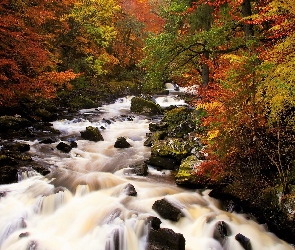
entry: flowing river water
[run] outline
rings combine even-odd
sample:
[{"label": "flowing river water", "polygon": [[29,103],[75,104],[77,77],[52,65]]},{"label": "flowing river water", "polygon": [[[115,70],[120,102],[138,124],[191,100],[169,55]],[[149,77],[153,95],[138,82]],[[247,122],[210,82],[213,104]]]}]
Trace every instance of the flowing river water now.
[{"label": "flowing river water", "polygon": [[[40,161],[50,166],[53,173],[45,177],[29,170],[19,174],[19,183],[0,186],[0,193],[7,194],[0,198],[0,250],[118,250],[144,250],[146,245],[148,226],[145,222],[149,216],[156,216],[162,220],[161,228],[171,228],[174,232],[183,234],[186,241],[185,250],[241,250],[245,248],[234,238],[239,232],[251,240],[252,250],[290,250],[294,248],[281,240],[245,215],[227,212],[220,209],[218,201],[208,196],[209,191],[187,190],[176,186],[171,179],[169,171],[160,172],[150,167],[148,176],[144,177],[127,174],[125,170],[131,164],[145,160],[150,156],[150,148],[144,147],[143,143],[149,130],[147,125],[152,121],[146,118],[130,114],[130,98],[126,97],[118,100],[113,104],[103,106],[97,109],[81,110],[81,118],[76,118],[72,120],[60,120],[53,123],[53,127],[61,131],[61,137],[66,141],[77,140],[78,147],[72,149],[70,153],[63,153],[55,148],[56,144],[40,144],[38,140],[26,142],[31,146],[30,153],[36,161]],[[152,208],[155,201],[165,198],[180,209],[184,216],[176,223],[162,218]],[[79,139],[80,132],[90,125],[105,128],[101,131],[105,141],[95,142]],[[226,238],[226,243],[222,246],[213,236],[216,225],[220,221],[224,221],[230,229],[230,235]],[[125,136],[132,147],[124,149],[114,148],[114,143],[119,136]],[[183,104],[182,100],[176,100],[171,97],[160,97],[156,100],[163,106],[173,104]],[[125,191],[126,187],[129,183],[133,185],[137,192],[137,196],[128,196]],[[119,233],[119,243],[114,244],[114,231]]]}]

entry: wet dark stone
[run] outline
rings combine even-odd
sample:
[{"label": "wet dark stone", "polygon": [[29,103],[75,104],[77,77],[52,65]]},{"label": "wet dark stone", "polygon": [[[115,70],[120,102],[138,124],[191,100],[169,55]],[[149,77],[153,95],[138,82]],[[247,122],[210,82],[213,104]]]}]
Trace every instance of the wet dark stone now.
[{"label": "wet dark stone", "polygon": [[71,151],[72,147],[69,145],[63,142],[60,142],[56,147],[57,149],[63,152],[68,153]]},{"label": "wet dark stone", "polygon": [[182,234],[176,233],[171,229],[166,228],[162,228],[157,230],[151,229],[148,235],[148,242],[146,250],[185,250],[185,239]]},{"label": "wet dark stone", "polygon": [[30,235],[29,232],[24,232],[26,233],[22,233],[19,235],[19,239],[20,238],[28,237]]},{"label": "wet dark stone", "polygon": [[105,123],[110,124],[113,123],[111,121],[104,118],[103,117],[103,122],[107,122]]},{"label": "wet dark stone", "polygon": [[215,228],[213,235],[213,238],[220,242],[222,246],[223,245],[224,245],[226,238],[227,237],[231,234],[229,227],[224,221],[220,221],[216,223]]},{"label": "wet dark stone", "polygon": [[35,165],[37,166],[32,166],[33,169],[37,172],[44,176],[50,173],[50,170],[49,169],[45,167],[40,165]]},{"label": "wet dark stone", "polygon": [[16,142],[18,143],[8,144],[10,145],[5,145],[3,148],[3,150],[12,151],[17,151],[23,153],[21,152],[26,152],[30,150],[30,146],[29,144],[21,143],[20,143]]},{"label": "wet dark stone", "polygon": [[172,204],[164,198],[165,199],[158,200],[153,204],[152,209],[154,209],[159,215],[165,219],[167,219],[173,221],[177,221],[181,218],[182,214],[181,210]]},{"label": "wet dark stone", "polygon": [[78,147],[77,142],[73,141],[71,141],[70,144],[71,148],[77,148]]},{"label": "wet dark stone", "polygon": [[167,157],[164,157],[153,155],[146,161],[147,164],[155,167],[161,170],[163,169],[170,170],[174,170],[178,169],[179,165],[180,165],[178,161],[175,159]]},{"label": "wet dark stone", "polygon": [[39,143],[44,144],[51,144],[56,142],[58,141],[54,138],[50,138],[52,137],[45,139],[40,141]]},{"label": "wet dark stone", "polygon": [[239,234],[236,235],[235,238],[241,245],[245,250],[252,250],[250,239],[243,235],[239,233]]},{"label": "wet dark stone", "polygon": [[151,216],[146,219],[146,224],[149,224],[152,229],[156,230],[160,229],[160,224],[162,223],[160,219],[157,217]]},{"label": "wet dark stone", "polygon": [[115,148],[128,148],[132,146],[127,142],[127,141],[125,137],[121,137],[117,138],[117,139],[114,145]]},{"label": "wet dark stone", "polygon": [[1,154],[0,157],[0,166],[6,166],[4,165],[14,166],[18,164],[18,161],[12,156],[8,154]]},{"label": "wet dark stone", "polygon": [[137,192],[135,188],[132,184],[131,185],[130,183],[126,185],[124,189],[124,193],[129,196],[137,196]]},{"label": "wet dark stone", "polygon": [[18,179],[17,175],[18,171],[16,167],[12,166],[1,166],[0,169],[1,174],[0,175],[0,184],[5,184],[14,183],[18,181]]},{"label": "wet dark stone", "polygon": [[148,167],[146,163],[137,163],[139,164],[130,165],[128,169],[124,169],[124,171],[123,171],[125,175],[133,175],[144,176],[148,175]]}]

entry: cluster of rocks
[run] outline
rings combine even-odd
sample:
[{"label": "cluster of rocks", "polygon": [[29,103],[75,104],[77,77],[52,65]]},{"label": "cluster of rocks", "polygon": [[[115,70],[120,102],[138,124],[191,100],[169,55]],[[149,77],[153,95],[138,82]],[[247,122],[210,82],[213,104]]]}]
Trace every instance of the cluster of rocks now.
[{"label": "cluster of rocks", "polygon": [[[145,162],[159,170],[171,170],[176,173],[175,177],[176,183],[187,187],[202,188],[211,186],[214,184],[207,176],[200,174],[196,175],[198,165],[205,157],[202,151],[202,145],[199,140],[195,137],[199,117],[199,113],[195,110],[187,106],[176,107],[176,105],[163,110],[155,112],[155,114],[163,114],[162,119],[156,123],[150,123],[149,126],[150,133],[147,134],[148,139],[144,142],[144,146],[151,147],[151,157]],[[146,110],[159,110],[158,105],[151,100],[147,100],[139,97],[132,99],[132,111],[142,114],[146,114]],[[154,104],[153,108],[150,107]]]}]

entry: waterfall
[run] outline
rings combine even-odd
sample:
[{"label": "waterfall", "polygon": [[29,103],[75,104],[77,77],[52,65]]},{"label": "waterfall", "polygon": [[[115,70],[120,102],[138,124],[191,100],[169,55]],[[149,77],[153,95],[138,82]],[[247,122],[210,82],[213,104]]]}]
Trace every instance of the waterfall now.
[{"label": "waterfall", "polygon": [[[185,250],[206,250],[210,249],[219,250],[243,250],[243,246],[235,239],[236,234],[241,234],[250,239],[252,250],[289,250],[293,249],[290,245],[279,239],[265,228],[243,214],[231,213],[221,210],[218,201],[208,196],[209,190],[187,190],[179,187],[169,180],[170,171],[161,172],[150,167],[149,175],[145,177],[130,174],[126,175],[123,171],[131,164],[144,161],[150,156],[150,149],[143,146],[150,119],[129,114],[130,101],[131,97],[119,99],[116,103],[94,109],[80,110],[82,117],[71,120],[61,120],[53,122],[54,128],[60,130],[63,140],[76,140],[78,148],[73,148],[70,153],[62,153],[55,148],[58,142],[51,144],[40,144],[38,140],[26,142],[31,146],[30,153],[35,160],[51,166],[53,172],[45,177],[35,174],[29,169],[19,174],[19,182],[8,185],[0,185],[0,193],[6,194],[0,197],[0,250],[24,250],[28,249],[49,250],[145,250],[147,245],[147,236],[150,229],[147,219],[152,216],[157,217],[162,221],[161,228],[167,228],[185,236]],[[172,221],[162,218],[152,207],[156,201],[164,198],[180,210],[182,217],[177,221]],[[89,125],[99,127],[105,140],[97,142],[86,141],[79,138],[79,133]],[[227,235],[223,242],[215,237],[216,229],[221,222],[227,226]],[[118,149],[113,146],[116,139],[121,136],[125,137],[132,147],[124,149]],[[179,99],[170,97],[165,100],[161,98],[156,101],[163,106],[173,103],[184,104]],[[130,184],[136,191],[136,196],[128,195],[126,188]]]}]

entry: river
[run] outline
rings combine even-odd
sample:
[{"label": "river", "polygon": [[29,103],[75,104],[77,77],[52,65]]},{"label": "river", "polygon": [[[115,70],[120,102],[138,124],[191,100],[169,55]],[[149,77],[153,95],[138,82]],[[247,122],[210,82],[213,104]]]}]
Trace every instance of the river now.
[{"label": "river", "polygon": [[[150,148],[142,146],[149,131],[148,126],[151,120],[144,117],[130,114],[130,97],[118,99],[115,103],[93,109],[80,111],[80,117],[70,120],[61,120],[53,122],[53,127],[61,131],[61,138],[66,141],[76,140],[78,147],[72,149],[70,153],[63,153],[55,148],[58,142],[51,144],[40,144],[38,140],[25,142],[31,145],[30,153],[35,160],[50,166],[52,173],[45,177],[29,170],[20,174],[18,183],[0,186],[0,194],[6,193],[0,199],[0,250],[102,250],[115,250],[114,231],[119,232],[119,250],[145,250],[148,228],[145,219],[150,216],[156,216],[162,220],[161,228],[171,228],[174,232],[183,234],[186,241],[185,250],[240,250],[244,249],[234,237],[240,233],[250,239],[252,250],[290,250],[294,248],[278,238],[264,227],[249,219],[247,215],[227,212],[220,209],[218,201],[208,196],[209,190],[187,190],[176,186],[173,182],[169,171],[160,172],[150,166],[148,176],[144,177],[127,174],[128,165],[148,159],[150,155]],[[164,198],[182,210],[183,217],[177,222],[173,222],[162,218],[152,208],[155,201]],[[80,139],[80,132],[90,125],[100,128],[105,141],[93,142]],[[212,237],[216,226],[219,221],[223,221],[228,225],[230,232],[223,246]],[[132,147],[124,149],[114,148],[114,143],[119,136],[125,136]],[[182,100],[176,100],[172,97],[160,97],[156,100],[163,106],[173,104],[183,104]],[[125,193],[127,184],[131,184],[136,188],[137,196],[129,196]]]}]

